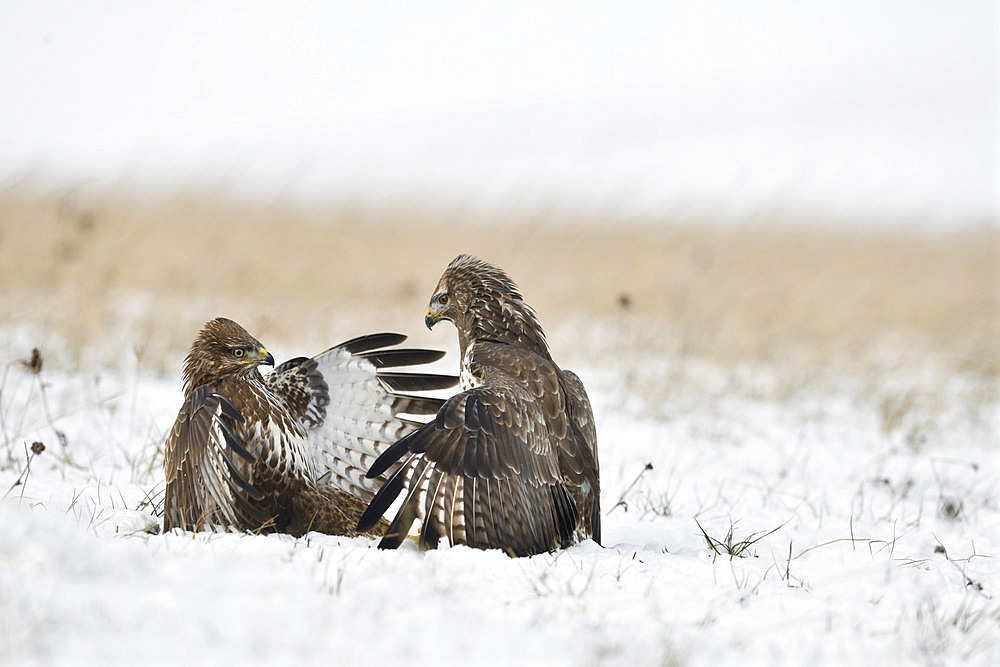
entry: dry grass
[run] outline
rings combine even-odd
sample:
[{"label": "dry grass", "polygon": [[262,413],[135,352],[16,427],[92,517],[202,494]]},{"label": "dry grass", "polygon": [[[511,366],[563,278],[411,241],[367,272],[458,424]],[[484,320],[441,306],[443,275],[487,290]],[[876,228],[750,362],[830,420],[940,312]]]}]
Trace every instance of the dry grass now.
[{"label": "dry grass", "polygon": [[550,329],[577,316],[630,319],[629,335],[637,346],[661,346],[666,354],[689,353],[722,360],[795,358],[796,363],[848,363],[871,346],[912,346],[913,356],[937,356],[950,366],[998,374],[1000,344],[998,238],[995,229],[960,235],[929,237],[896,232],[862,233],[816,226],[726,230],[671,226],[669,221],[648,221],[646,226],[616,224],[612,219],[569,220],[543,215],[506,220],[466,217],[461,210],[430,212],[400,206],[377,209],[346,205],[323,208],[233,203],[202,195],[146,196],[123,194],[85,199],[70,193],[30,193],[9,186],[0,198],[0,325],[28,322],[44,335],[68,342],[64,352],[76,361],[96,341],[123,333],[142,344],[146,356],[176,355],[161,367],[172,372],[198,326],[213,315],[226,314],[240,320],[264,340],[291,341],[305,349],[378,327],[412,332],[417,342],[442,343],[423,332],[422,315],[429,294],[447,261],[460,252],[475,253],[508,269]]}]

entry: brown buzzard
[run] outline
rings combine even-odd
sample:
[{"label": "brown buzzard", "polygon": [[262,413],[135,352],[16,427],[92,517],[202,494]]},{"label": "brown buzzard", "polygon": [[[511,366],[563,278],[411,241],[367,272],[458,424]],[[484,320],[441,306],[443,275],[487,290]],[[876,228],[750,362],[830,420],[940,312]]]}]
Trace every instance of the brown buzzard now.
[{"label": "brown buzzard", "polygon": [[479,548],[498,548],[515,555],[530,555],[569,545],[589,537],[600,542],[600,491],[596,433],[590,402],[578,376],[555,365],[536,317],[504,270],[464,254],[451,261],[432,296],[425,320],[429,328],[441,320],[452,320],[458,331],[463,392],[448,399],[432,421],[399,440],[377,458],[367,475],[377,479],[399,465],[373,499],[361,519],[359,530],[371,529],[404,488],[407,494],[379,547],[394,548],[403,542],[415,518],[422,521],[420,545],[434,549],[441,538]]},{"label": "brown buzzard", "polygon": [[[353,339],[313,357],[291,359],[263,377],[257,366],[275,364],[272,355],[239,324],[223,317],[207,322],[192,346],[184,365],[184,401],[165,445],[164,464],[167,482],[164,505],[164,527],[196,530],[211,525],[254,531],[277,531],[300,535],[312,530],[333,534],[357,535],[357,520],[382,481],[364,477],[369,465],[388,446],[420,425],[399,415],[434,415],[444,400],[397,393],[451,387],[457,382],[452,376],[386,371],[390,368],[433,362],[445,353],[432,350],[385,348],[401,343],[406,337],[398,334],[376,334]],[[360,532],[382,534],[387,524],[383,521]]]}]

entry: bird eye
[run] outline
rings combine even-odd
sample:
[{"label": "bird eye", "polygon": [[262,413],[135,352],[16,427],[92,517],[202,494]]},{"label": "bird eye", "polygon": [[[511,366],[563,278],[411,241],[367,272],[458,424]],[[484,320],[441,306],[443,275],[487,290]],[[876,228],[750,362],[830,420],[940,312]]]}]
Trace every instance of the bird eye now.
[{"label": "bird eye", "polygon": [[245,350],[241,348],[235,348],[233,351],[234,356],[238,358],[242,358],[245,354]]},{"label": "bird eye", "polygon": [[437,301],[441,304],[446,304],[448,300],[448,296],[446,293],[442,293],[437,297]]}]

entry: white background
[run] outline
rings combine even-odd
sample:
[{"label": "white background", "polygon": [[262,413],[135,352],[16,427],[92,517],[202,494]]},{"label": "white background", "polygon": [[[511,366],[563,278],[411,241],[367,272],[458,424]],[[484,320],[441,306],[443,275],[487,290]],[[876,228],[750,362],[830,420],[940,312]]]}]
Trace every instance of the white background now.
[{"label": "white background", "polygon": [[997,212],[996,11],[991,2],[739,2],[658,2],[505,2],[489,8],[456,1],[421,3],[353,2],[227,3],[3,2],[0,9],[0,181],[96,187],[188,185],[272,198],[455,203],[493,209],[512,204],[675,216],[697,214],[732,220],[789,210],[861,222],[914,219],[952,226],[980,222]]}]

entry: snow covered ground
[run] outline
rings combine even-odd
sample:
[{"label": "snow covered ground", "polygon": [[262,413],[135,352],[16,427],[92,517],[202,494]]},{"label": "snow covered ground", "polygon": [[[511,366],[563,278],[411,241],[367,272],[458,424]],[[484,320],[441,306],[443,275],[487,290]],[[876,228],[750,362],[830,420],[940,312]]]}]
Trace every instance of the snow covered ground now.
[{"label": "snow covered ground", "polygon": [[[149,503],[163,490],[158,449],[180,403],[180,379],[135,373],[69,372],[45,368],[35,376],[8,350],[0,381],[0,660],[5,664],[634,664],[996,664],[1000,659],[1000,419],[994,380],[971,372],[944,375],[936,368],[888,370],[875,381],[836,376],[806,379],[768,365],[720,367],[705,360],[622,354],[614,365],[575,364],[594,401],[601,449],[604,548],[588,542],[554,554],[521,559],[459,547],[424,553],[412,547],[381,553],[371,540],[318,535],[156,534],[159,522]],[[713,552],[701,530],[720,543],[752,542],[737,557]],[[25,468],[26,455],[35,441],[46,446]]]}]

